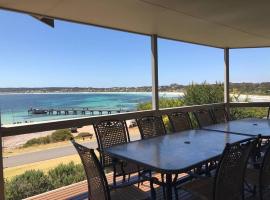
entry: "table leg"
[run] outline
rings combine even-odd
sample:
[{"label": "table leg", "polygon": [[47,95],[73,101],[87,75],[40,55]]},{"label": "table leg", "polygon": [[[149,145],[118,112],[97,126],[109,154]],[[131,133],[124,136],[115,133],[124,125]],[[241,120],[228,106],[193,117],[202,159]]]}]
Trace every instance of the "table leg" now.
[{"label": "table leg", "polygon": [[166,174],[166,200],[172,200],[172,174]]}]

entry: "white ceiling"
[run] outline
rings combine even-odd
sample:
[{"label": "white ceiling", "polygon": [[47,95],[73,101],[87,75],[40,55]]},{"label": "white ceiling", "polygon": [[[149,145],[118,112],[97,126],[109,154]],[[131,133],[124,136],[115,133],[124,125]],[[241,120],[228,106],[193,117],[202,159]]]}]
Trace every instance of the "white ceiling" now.
[{"label": "white ceiling", "polygon": [[161,37],[171,39],[207,45],[216,47],[227,48],[260,47],[270,46],[270,1],[266,0],[228,0],[224,1],[218,0],[44,0],[0,0],[0,8],[13,10],[32,14],[36,14],[53,18],[66,20],[101,26],[111,28],[150,35],[151,34],[156,34]]}]

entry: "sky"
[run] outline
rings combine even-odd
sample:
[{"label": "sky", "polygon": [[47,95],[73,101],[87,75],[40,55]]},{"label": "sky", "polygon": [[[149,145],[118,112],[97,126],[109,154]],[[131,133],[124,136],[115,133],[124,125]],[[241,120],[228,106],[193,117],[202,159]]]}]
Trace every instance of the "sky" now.
[{"label": "sky", "polygon": [[[151,50],[150,37],[141,35],[61,21],[55,21],[55,28],[51,28],[28,15],[5,11],[0,11],[0,87],[88,87],[147,86],[151,85]],[[200,83],[206,80],[208,83],[223,82],[224,78],[223,50],[214,48],[162,39],[158,40],[159,85],[168,85],[172,83],[187,84],[193,82]],[[230,82],[265,82],[270,81],[270,48],[261,49],[243,49],[230,51]]]}]

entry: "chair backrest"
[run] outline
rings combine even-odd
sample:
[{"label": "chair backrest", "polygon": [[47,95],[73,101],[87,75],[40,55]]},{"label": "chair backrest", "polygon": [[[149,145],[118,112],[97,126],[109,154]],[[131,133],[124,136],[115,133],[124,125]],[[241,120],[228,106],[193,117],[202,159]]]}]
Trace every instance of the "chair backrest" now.
[{"label": "chair backrest", "polygon": [[[104,121],[94,124],[94,128],[98,144],[98,146],[101,151],[105,148],[108,148],[118,144],[121,144],[129,142],[129,135],[127,127],[125,122],[123,121],[115,120],[111,120],[109,121]],[[100,157],[101,165],[104,167],[112,166],[113,164],[112,158],[110,156],[100,153]]]},{"label": "chair backrest", "polygon": [[88,194],[89,200],[110,200],[110,194],[106,177],[105,176],[104,172],[100,163],[98,159],[95,154],[93,149],[90,149],[77,143],[73,140],[71,140],[72,143],[76,149],[81,159],[87,177],[88,187]]},{"label": "chair backrest", "polygon": [[211,114],[210,110],[206,109],[202,109],[198,110],[193,112],[193,113],[200,128],[204,126],[207,126],[213,124],[214,122],[213,118]]},{"label": "chair backrest", "polygon": [[216,123],[224,123],[229,121],[228,113],[227,112],[224,107],[214,107],[212,110],[215,122]]},{"label": "chair backrest", "polygon": [[268,108],[267,119],[269,119],[270,113],[270,107]]},{"label": "chair backrest", "polygon": [[193,128],[192,125],[190,118],[188,113],[184,112],[175,112],[177,113],[168,114],[168,117],[172,127],[173,131],[174,132],[178,132],[191,129]]},{"label": "chair backrest", "polygon": [[142,139],[145,139],[157,136],[165,135],[166,134],[166,130],[161,116],[146,116],[148,117],[139,118],[141,119],[136,119],[139,129],[141,136]]},{"label": "chair backrest", "polygon": [[260,172],[259,180],[259,184],[261,191],[262,193],[263,191],[263,190],[268,188],[269,191],[270,181],[270,144],[267,144],[268,146],[266,150],[264,155]]},{"label": "chair backrest", "polygon": [[227,144],[225,148],[220,161],[216,172],[214,188],[214,200],[242,200],[243,196],[244,180],[247,163],[250,153],[257,143],[257,140],[254,140],[240,144],[239,143],[235,144]]}]

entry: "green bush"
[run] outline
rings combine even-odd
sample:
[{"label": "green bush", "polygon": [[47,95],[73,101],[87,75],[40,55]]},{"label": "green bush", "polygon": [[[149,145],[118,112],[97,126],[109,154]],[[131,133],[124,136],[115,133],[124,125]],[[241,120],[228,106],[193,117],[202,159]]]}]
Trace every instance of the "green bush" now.
[{"label": "green bush", "polygon": [[51,140],[52,142],[56,142],[68,140],[72,138],[72,135],[69,129],[59,129],[61,130],[57,130],[53,132],[51,136]]},{"label": "green bush", "polygon": [[201,83],[203,84],[195,84],[193,83],[187,87],[185,92],[183,100],[185,105],[197,105],[215,103],[219,103],[224,102],[224,87],[222,83],[218,83],[214,84],[211,85],[205,82]]},{"label": "green bush", "polygon": [[231,108],[230,111],[230,115],[233,120],[247,118],[263,118],[267,116],[267,114],[268,108]]},{"label": "green bush", "polygon": [[5,184],[5,189],[6,199],[11,200],[17,200],[33,196],[50,190],[53,188],[49,180],[47,175],[45,175],[42,171],[38,170],[30,170],[20,175],[16,176],[9,181],[8,180]]},{"label": "green bush", "polygon": [[5,182],[5,195],[7,200],[18,200],[36,195],[42,193],[61,187],[85,180],[85,175],[84,170],[82,164],[74,164],[74,162],[71,162],[67,164],[59,164],[56,168],[49,170],[48,174],[44,174],[41,170],[33,170],[27,171],[20,175],[14,177],[10,180]]},{"label": "green bush", "polygon": [[23,146],[23,147],[27,147],[35,145],[43,144],[47,144],[51,142],[50,137],[51,136],[46,136],[44,137],[34,138],[27,141]]},{"label": "green bush", "polygon": [[[159,103],[160,108],[179,107],[184,105],[184,104],[183,100],[180,98],[160,98]],[[151,102],[147,102],[138,104],[137,110],[151,110],[152,108],[152,102],[150,101]]]},{"label": "green bush", "polygon": [[54,188],[58,188],[64,186],[84,180],[85,180],[85,175],[84,170],[82,165],[80,164],[75,165],[74,162],[70,162],[69,164],[61,164],[56,167],[56,168],[49,170],[48,175],[50,181]]},{"label": "green bush", "polygon": [[69,129],[62,129],[54,131],[51,135],[43,137],[35,138],[28,140],[23,146],[24,148],[29,147],[34,145],[47,144],[54,142],[58,142],[68,140],[72,138],[72,135]]},{"label": "green bush", "polygon": [[[170,99],[166,98],[161,98],[159,104],[161,109],[162,108],[178,107],[186,105],[199,105],[204,104],[219,103],[224,102],[224,87],[222,83],[211,84],[211,85],[206,82],[201,83],[203,84],[198,84],[192,83],[191,85],[187,86],[183,98],[174,98]],[[267,108],[232,108],[230,115],[232,119],[238,119],[251,117],[262,118],[267,115]],[[150,101],[145,103],[138,104],[137,110],[148,110],[152,109],[152,105]],[[230,101],[238,102],[241,94],[235,89],[231,90],[232,95]],[[171,130],[171,126],[167,118],[165,116],[164,121],[165,125],[168,130]],[[196,121],[193,115],[191,115],[191,120],[194,127],[198,127]],[[249,99],[247,98],[243,100],[248,103]]]}]

